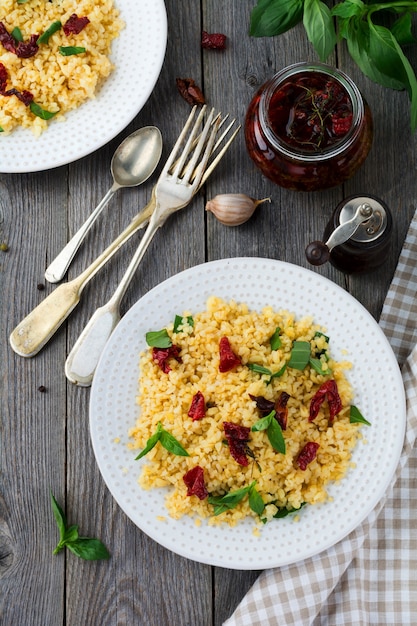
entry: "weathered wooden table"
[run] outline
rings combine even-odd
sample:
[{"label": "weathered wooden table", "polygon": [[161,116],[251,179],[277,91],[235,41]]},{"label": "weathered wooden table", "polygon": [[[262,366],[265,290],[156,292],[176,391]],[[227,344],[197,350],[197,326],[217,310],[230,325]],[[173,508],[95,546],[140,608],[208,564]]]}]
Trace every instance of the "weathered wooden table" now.
[{"label": "weathered wooden table", "polygon": [[[137,238],[127,244],[101,272],[100,278],[91,282],[77,310],[36,358],[22,359],[9,348],[8,337],[15,325],[54,288],[44,282],[44,269],[111,186],[109,166],[114,149],[123,138],[136,128],[153,123],[161,128],[166,157],[190,109],[176,91],[175,77],[191,77],[203,88],[208,103],[242,121],[254,90],[277,70],[293,62],[317,59],[301,28],[274,39],[253,39],[248,36],[249,15],[255,0],[166,1],[169,31],[166,60],[152,96],[133,122],[119,136],[94,154],[56,170],[25,174],[0,174],[0,240],[7,241],[9,252],[0,252],[1,487],[0,492],[0,623],[9,626],[105,625],[178,626],[218,626],[230,615],[260,572],[238,571],[202,565],[169,552],[142,533],[117,506],[100,476],[90,442],[88,417],[89,390],[68,384],[63,371],[65,357],[96,307],[107,301],[135,250]],[[370,275],[346,276],[328,264],[316,270],[348,290],[378,319],[415,204],[416,137],[411,135],[408,95],[383,89],[366,79],[349,58],[343,44],[330,62],[344,69],[357,83],[371,106],[375,126],[374,145],[362,169],[345,185],[325,192],[301,193],[286,191],[267,181],[252,164],[245,150],[243,132],[191,207],[170,219],[151,245],[123,302],[124,312],[153,286],[183,269],[218,258],[241,256],[269,257],[308,267],[303,250],[310,240],[320,238],[333,208],[347,195],[375,193],[390,206],[394,219],[393,244],[383,267]],[[70,269],[68,278],[76,276],[124,227],[149,198],[150,184],[118,193],[89,236]],[[58,538],[49,498],[50,488],[84,535],[101,537],[113,555],[109,561],[85,562],[69,554],[51,555]],[[272,205],[262,205],[248,223],[235,229],[224,227],[204,211],[205,200],[223,192],[240,192],[259,198],[271,195]],[[226,51],[200,50],[201,27],[210,32],[223,32],[229,37]]]}]

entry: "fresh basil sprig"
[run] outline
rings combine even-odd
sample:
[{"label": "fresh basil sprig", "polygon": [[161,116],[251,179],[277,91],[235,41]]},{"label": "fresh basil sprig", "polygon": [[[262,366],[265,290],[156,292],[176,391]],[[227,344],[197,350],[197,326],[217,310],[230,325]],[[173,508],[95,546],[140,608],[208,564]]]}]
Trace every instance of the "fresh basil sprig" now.
[{"label": "fresh basil sprig", "polygon": [[273,378],[278,378],[282,376],[286,370],[287,364],[284,364],[278,371],[273,373],[272,371],[265,367],[254,363],[248,363],[247,366],[250,370],[255,372],[261,375],[265,375],[269,376],[267,383],[269,384]]},{"label": "fresh basil sprig", "polygon": [[264,511],[264,505],[262,498],[256,489],[256,481],[254,481],[249,485],[230,492],[222,496],[209,496],[208,503],[214,505],[214,515],[216,516],[228,510],[234,509],[243,500],[246,495],[249,495],[249,505],[252,510],[259,515]]},{"label": "fresh basil sprig", "polygon": [[270,338],[270,342],[271,350],[275,351],[275,350],[279,349],[282,345],[281,336],[280,338],[281,331],[279,327],[277,327],[275,331],[271,337]]},{"label": "fresh basil sprig", "polygon": [[148,440],[145,447],[135,459],[138,460],[147,454],[159,441],[164,448],[169,452],[179,456],[189,456],[188,452],[183,447],[177,439],[173,435],[163,428],[161,422],[158,422],[157,428],[155,432]]},{"label": "fresh basil sprig", "polygon": [[273,518],[278,519],[284,518],[285,517],[298,511],[306,505],[305,501],[301,503],[300,507],[296,508],[291,507],[287,508],[287,507],[278,508],[278,511],[274,514]]},{"label": "fresh basil sprig", "polygon": [[331,369],[329,368],[323,369],[323,364],[321,360],[317,358],[310,357],[309,362],[310,366],[318,373],[324,376],[325,376],[331,373]]},{"label": "fresh basil sprig", "polygon": [[288,367],[293,368],[298,370],[302,370],[306,367],[309,362],[311,353],[311,346],[309,342],[303,341],[295,341],[293,344],[292,349],[288,363]]},{"label": "fresh basil sprig", "polygon": [[371,423],[367,420],[364,417],[356,406],[352,405],[350,407],[350,412],[349,419],[350,423],[359,423],[371,426]]},{"label": "fresh basil sprig", "polygon": [[[411,31],[411,15],[417,11],[417,3],[413,0],[392,0],[385,2],[358,0],[345,0],[338,2],[330,9],[327,3],[322,0],[258,0],[257,5],[252,9],[250,24],[250,34],[255,37],[272,36],[282,34],[302,22],[308,38],[315,49],[321,61],[326,61],[337,41],[337,35],[346,40],[349,54],[364,74],[373,81],[385,87],[398,90],[407,90],[411,103],[411,126],[414,131],[417,127],[417,81],[415,73],[408,59],[402,50],[402,46],[416,43]],[[389,28],[383,18],[394,16],[398,17]]]},{"label": "fresh basil sprig", "polygon": [[261,418],[254,423],[251,429],[253,431],[261,431],[265,430],[272,447],[277,451],[283,454],[286,454],[286,446],[281,427],[275,417],[277,411],[273,410],[269,414],[262,418]]},{"label": "fresh basil sprig", "polygon": [[[184,316],[178,315],[176,315],[174,319],[173,332],[175,333],[179,332],[179,328],[183,325]],[[186,316],[185,318],[188,325],[192,327],[194,326],[194,320],[192,316]]]},{"label": "fresh basil sprig", "polygon": [[30,109],[33,114],[40,118],[44,120],[48,120],[53,118],[57,113],[58,112],[51,112],[44,109],[39,105],[32,101],[30,104]]},{"label": "fresh basil sprig", "polygon": [[81,54],[86,52],[86,48],[84,47],[70,46],[59,46],[59,53],[63,56],[69,56]]},{"label": "fresh basil sprig", "polygon": [[168,348],[172,346],[172,342],[168,333],[166,329],[163,329],[159,331],[151,331],[146,333],[145,338],[148,346],[153,347],[164,349],[164,348]]},{"label": "fresh basil sprig", "polygon": [[53,22],[40,36],[37,41],[37,44],[44,44],[48,43],[49,39],[53,34],[61,29],[62,25],[61,21],[57,20],[58,21]]},{"label": "fresh basil sprig", "polygon": [[111,558],[105,545],[99,539],[84,537],[80,537],[78,531],[78,526],[74,525],[68,526],[65,514],[51,492],[51,503],[53,512],[60,534],[60,539],[52,554],[56,555],[66,547],[77,556],[85,560],[98,560]]},{"label": "fresh basil sprig", "polygon": [[19,27],[14,27],[10,34],[16,42],[23,42],[23,36],[21,31]]}]

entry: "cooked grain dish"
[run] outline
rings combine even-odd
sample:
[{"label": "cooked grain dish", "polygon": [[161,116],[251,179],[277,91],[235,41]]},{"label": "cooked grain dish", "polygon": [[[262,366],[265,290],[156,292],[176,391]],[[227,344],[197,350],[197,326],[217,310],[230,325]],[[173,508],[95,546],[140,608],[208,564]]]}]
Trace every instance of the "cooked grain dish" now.
[{"label": "cooked grain dish", "polygon": [[[38,137],[51,122],[41,118],[56,114],[50,119],[64,121],[66,113],[78,107],[87,100],[95,97],[102,83],[112,71],[113,66],[109,57],[113,39],[118,36],[124,25],[112,0],[29,0],[23,4],[18,4],[17,0],[0,0],[0,20],[4,40],[0,45],[0,91],[16,90],[21,94],[30,93],[33,97],[34,106],[16,95],[0,95],[0,127],[2,132],[9,133],[19,126],[30,129]],[[19,52],[12,51],[15,43],[16,50],[20,39],[24,45],[28,45],[33,35],[41,36],[57,21],[63,25],[43,43],[39,43],[35,54],[26,58],[19,56]],[[74,13],[78,18],[88,18],[88,23],[78,32],[65,33],[64,26]]]},{"label": "cooked grain dish", "polygon": [[[178,328],[168,325],[166,331],[178,353],[172,352],[165,361],[152,346],[141,354],[138,399],[140,416],[129,434],[132,438],[130,447],[140,453],[160,427],[177,440],[190,456],[175,455],[158,442],[146,455],[139,479],[140,486],[145,489],[160,488],[166,490],[166,506],[170,515],[177,519],[184,515],[196,516],[198,522],[207,517],[210,524],[226,522],[232,526],[248,516],[265,522],[306,505],[328,500],[327,489],[330,482],[342,480],[352,463],[351,453],[361,435],[358,423],[350,423],[350,408],[353,398],[353,391],[345,375],[351,363],[332,361],[325,332],[308,317],[297,320],[292,313],[265,308],[261,312],[251,311],[245,304],[224,301],[214,296],[208,299],[206,311],[197,313],[185,312]],[[254,430],[274,405],[276,420],[279,414],[277,399],[286,398],[285,423],[279,422],[285,443],[285,453],[276,450],[271,444],[269,429]],[[224,422],[243,427],[246,441],[239,448],[248,463],[243,465],[226,434]],[[292,366],[295,346],[309,345],[316,369],[309,363],[301,369]],[[195,467],[201,467],[205,489],[187,495],[190,485],[185,483],[184,476]],[[228,371],[223,371],[218,347],[225,336],[236,361]],[[219,498],[243,488],[245,495],[233,508],[219,507]],[[329,407],[334,399],[329,392],[320,399],[320,393],[330,385],[336,385],[340,404],[332,421]],[[204,415],[194,419],[191,407],[198,394],[204,397]],[[311,406],[318,401],[318,415],[311,420]],[[313,456],[300,461],[305,444]],[[278,343],[271,345],[271,338],[279,336]]]}]

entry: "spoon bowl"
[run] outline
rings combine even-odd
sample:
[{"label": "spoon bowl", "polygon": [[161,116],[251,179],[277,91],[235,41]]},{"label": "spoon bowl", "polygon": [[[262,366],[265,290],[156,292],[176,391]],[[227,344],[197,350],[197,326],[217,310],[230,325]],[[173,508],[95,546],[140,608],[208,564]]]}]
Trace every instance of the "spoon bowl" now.
[{"label": "spoon bowl", "polygon": [[134,187],[144,183],[152,174],[159,162],[162,152],[162,136],[160,130],[154,126],[146,126],[135,131],[123,140],[114,153],[111,163],[111,172],[113,179],[112,186],[99,204],[80,228],[57,256],[46,269],[45,276],[46,280],[51,283],[57,283],[63,278],[70,264],[86,235],[104,208],[117,190],[124,187]]},{"label": "spoon bowl", "polygon": [[127,137],[118,147],[113,156],[111,163],[111,171],[114,182],[119,188],[137,186],[143,183],[150,177],[159,161],[162,150],[162,137],[159,129],[153,126],[148,126],[137,130]]}]

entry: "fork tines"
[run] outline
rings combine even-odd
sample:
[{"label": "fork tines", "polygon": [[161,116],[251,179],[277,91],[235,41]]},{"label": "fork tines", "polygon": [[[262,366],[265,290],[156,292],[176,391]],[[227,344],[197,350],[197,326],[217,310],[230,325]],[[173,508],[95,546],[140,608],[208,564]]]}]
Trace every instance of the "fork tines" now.
[{"label": "fork tines", "polygon": [[[222,118],[219,111],[216,115],[214,109],[211,110],[201,132],[197,135],[200,126],[203,120],[207,108],[204,104],[199,113],[180,157],[176,156],[181,146],[185,140],[195,116],[198,107],[194,106],[186,123],[173,149],[164,169],[172,175],[179,176],[186,182],[194,183],[200,176],[201,180],[197,183],[200,188],[218,164],[241,128],[240,124],[223,145],[223,143],[236,122],[235,118],[220,132],[229,117],[229,114]],[[195,167],[204,149],[204,154],[198,167]]]}]

